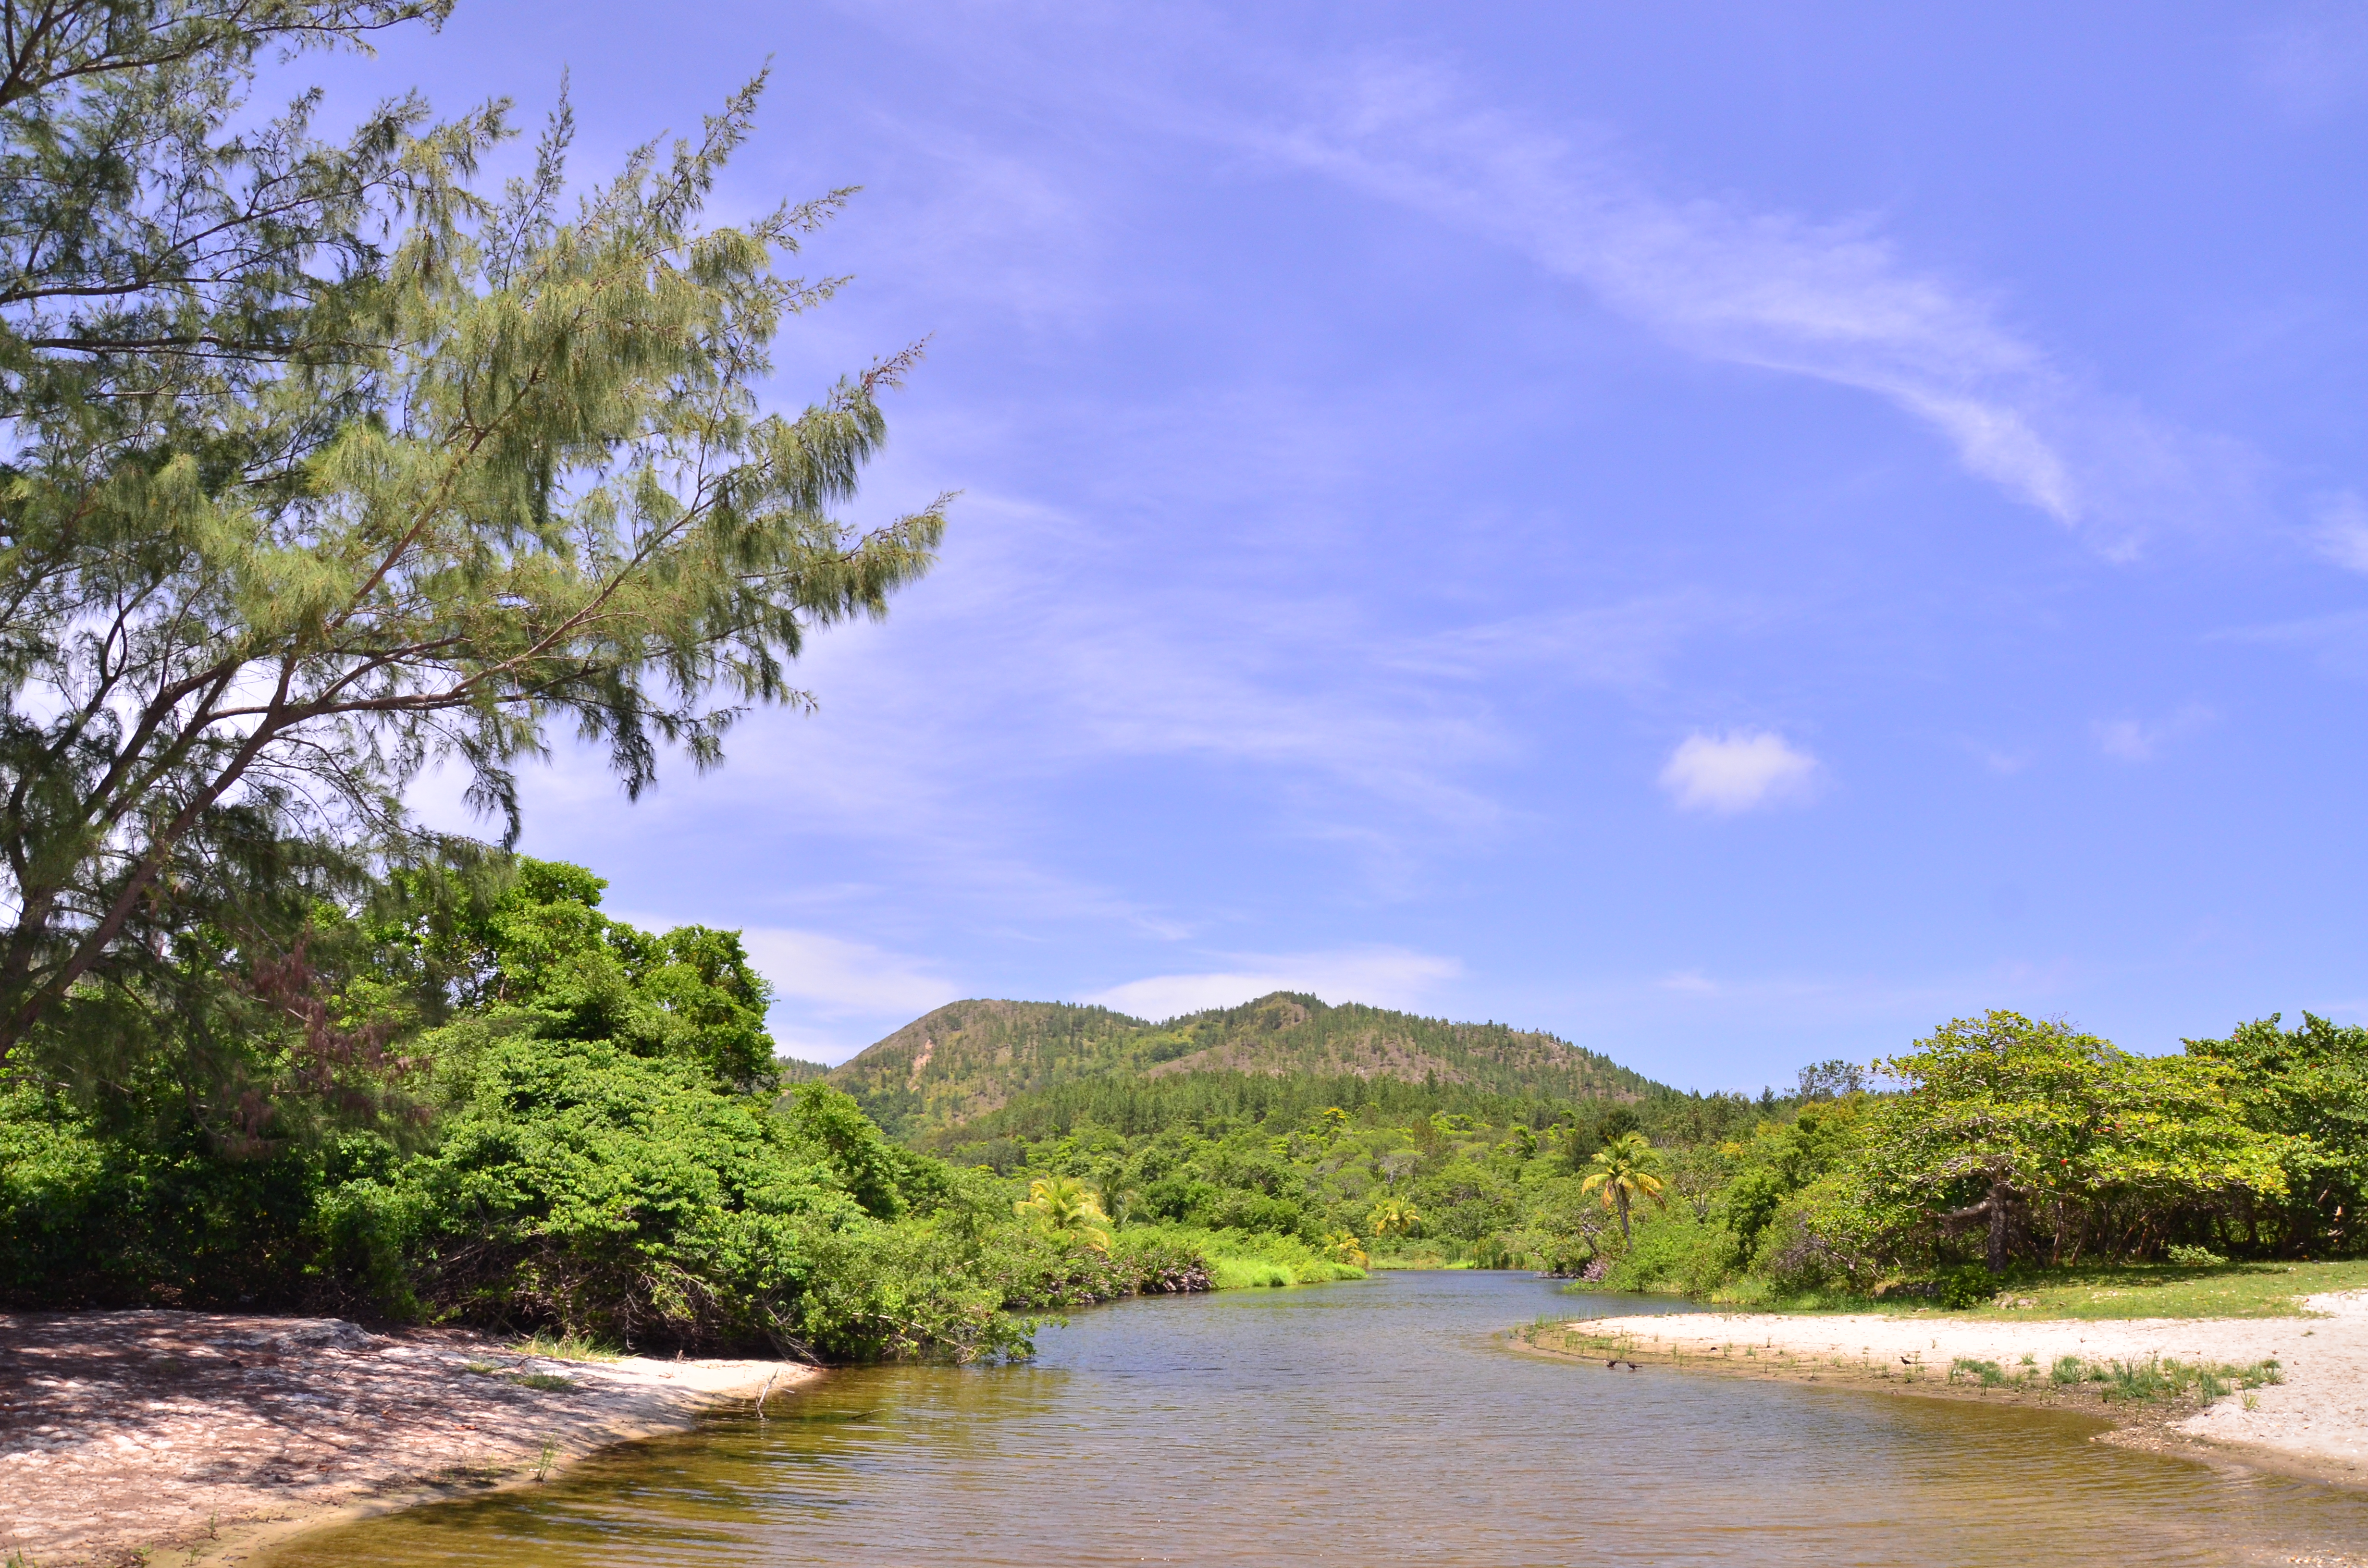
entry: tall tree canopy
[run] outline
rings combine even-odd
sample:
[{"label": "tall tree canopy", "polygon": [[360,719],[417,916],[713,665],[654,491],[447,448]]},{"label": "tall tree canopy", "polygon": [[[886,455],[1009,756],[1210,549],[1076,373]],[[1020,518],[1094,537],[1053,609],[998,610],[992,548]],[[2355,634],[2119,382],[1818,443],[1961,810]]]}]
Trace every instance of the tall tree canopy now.
[{"label": "tall tree canopy", "polygon": [[553,117],[529,176],[488,197],[472,185],[482,153],[507,133],[503,104],[436,124],[415,97],[384,103],[339,143],[313,136],[314,94],[255,129],[238,130],[258,51],[360,44],[378,28],[442,19],[448,0],[0,0],[0,1060],[37,1028],[172,970],[200,926],[233,965],[266,961],[239,934],[266,928],[291,842],[334,845],[350,862],[401,850],[401,790],[423,767],[450,760],[469,771],[472,801],[518,828],[514,763],[544,753],[554,723],[605,747],[629,793],[648,787],[664,744],[706,767],[747,703],[805,703],[785,673],[812,627],[883,610],[890,594],[928,569],[943,528],[943,501],[862,531],[835,518],[885,433],[877,396],[912,363],[911,350],[878,362],[794,417],[764,413],[755,394],[783,319],[825,301],[837,283],[778,277],[772,265],[841,208],[845,191],[729,227],[702,218],[720,167],[748,131],[761,77],[669,153],[643,146],[612,181],[567,201],[568,112]]},{"label": "tall tree canopy", "polygon": [[2193,1223],[2219,1219],[2258,1198],[2284,1198],[2286,1139],[2248,1125],[2234,1101],[2235,1074],[2209,1055],[2143,1058],[2063,1026],[2000,1010],[1946,1025],[1909,1052],[1878,1064],[1906,1090],[1870,1108],[1862,1138],[1837,1174],[1839,1215],[1890,1256],[1913,1256],[1948,1237],[1967,1237],[1993,1272],[2021,1257],[2050,1260],[2145,1256]]}]

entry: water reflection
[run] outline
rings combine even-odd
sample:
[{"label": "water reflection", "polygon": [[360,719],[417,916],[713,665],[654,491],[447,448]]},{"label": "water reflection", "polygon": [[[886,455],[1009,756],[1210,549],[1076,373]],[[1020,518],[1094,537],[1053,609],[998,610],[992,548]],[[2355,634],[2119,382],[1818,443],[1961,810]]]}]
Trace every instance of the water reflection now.
[{"label": "water reflection", "polygon": [[1509,1324],[1588,1309],[1546,1282],[1511,1275],[1388,1275],[1362,1284],[1139,1301],[1088,1313],[1042,1338],[1040,1362],[1008,1369],[885,1369],[837,1374],[768,1420],[718,1416],[696,1433],[611,1452],[545,1488],[416,1510],[294,1542],[269,1568],[409,1568],[413,1565],[803,1564],[1218,1562],[1370,1563],[1417,1557],[1445,1564],[2218,1564],[2331,1559],[2368,1543],[2368,1499],[2332,1488],[2232,1473],[2088,1442],[2093,1420],[1649,1369],[1638,1375],[1517,1355],[1495,1338]]}]

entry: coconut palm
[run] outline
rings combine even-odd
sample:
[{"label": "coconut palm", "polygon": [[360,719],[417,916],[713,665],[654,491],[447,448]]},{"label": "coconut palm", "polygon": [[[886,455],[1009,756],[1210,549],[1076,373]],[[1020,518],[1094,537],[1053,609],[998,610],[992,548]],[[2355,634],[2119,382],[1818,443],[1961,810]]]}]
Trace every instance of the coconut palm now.
[{"label": "coconut palm", "polygon": [[1098,1251],[1107,1251],[1110,1244],[1109,1218],[1097,1196],[1078,1177],[1051,1176],[1031,1180],[1029,1198],[1013,1203],[1016,1214],[1053,1236],[1075,1241]]},{"label": "coconut palm", "polygon": [[1624,1241],[1631,1241],[1630,1212],[1632,1199],[1642,1197],[1666,1209],[1664,1184],[1652,1169],[1659,1164],[1659,1156],[1641,1131],[1622,1132],[1593,1156],[1588,1174],[1581,1185],[1582,1194],[1598,1196],[1604,1209],[1617,1213]]},{"label": "coconut palm", "polygon": [[1336,1261],[1361,1268],[1369,1266],[1370,1258],[1359,1237],[1353,1233],[1345,1231],[1327,1233],[1325,1239],[1325,1249],[1326,1256]]},{"label": "coconut palm", "polygon": [[1411,1205],[1392,1197],[1376,1205],[1368,1217],[1368,1231],[1377,1238],[1395,1233],[1410,1235],[1421,1223],[1421,1217]]}]

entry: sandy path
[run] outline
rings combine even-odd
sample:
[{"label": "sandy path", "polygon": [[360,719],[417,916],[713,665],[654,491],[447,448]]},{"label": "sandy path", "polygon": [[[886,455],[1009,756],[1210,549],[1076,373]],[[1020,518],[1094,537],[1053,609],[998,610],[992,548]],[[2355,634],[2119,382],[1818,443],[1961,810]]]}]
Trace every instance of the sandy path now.
[{"label": "sandy path", "polygon": [[2368,1484],[2368,1290],[2306,1297],[2309,1317],[2266,1319],[2004,1322],[1919,1315],[1661,1314],[1576,1320],[1565,1326],[1576,1335],[1634,1340],[1639,1354],[1656,1360],[1681,1355],[1691,1364],[1780,1375],[1804,1375],[1814,1369],[1903,1381],[1910,1364],[1920,1364],[1925,1378],[1940,1380],[1957,1357],[1993,1361],[2017,1371],[2027,1355],[2044,1369],[2066,1354],[2092,1363],[2141,1362],[2152,1357],[2194,1363],[2245,1365],[2275,1358],[2285,1380],[2245,1398],[2226,1397],[2170,1426],[2180,1437],[2250,1452],[2253,1459],[2330,1478]]},{"label": "sandy path", "polygon": [[[551,1442],[554,1465],[607,1443],[687,1425],[702,1407],[814,1377],[814,1369],[770,1361],[560,1362],[520,1358],[482,1335],[422,1330],[376,1336],[345,1321],[145,1311],[69,1314],[0,1313],[0,1561],[16,1552],[44,1568],[80,1562],[132,1562],[139,1549],[172,1548],[220,1562],[239,1561],[263,1541],[332,1517],[399,1506],[440,1489],[530,1477]],[[536,1390],[507,1380],[522,1373],[566,1377],[573,1388]]]}]

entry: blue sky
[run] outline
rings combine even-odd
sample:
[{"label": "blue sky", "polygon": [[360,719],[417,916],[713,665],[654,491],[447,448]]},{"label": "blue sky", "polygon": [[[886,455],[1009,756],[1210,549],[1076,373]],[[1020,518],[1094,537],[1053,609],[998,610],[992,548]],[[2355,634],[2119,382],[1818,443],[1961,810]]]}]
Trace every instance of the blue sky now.
[{"label": "blue sky", "polygon": [[1816,1058],[1886,1053],[1952,1017],[1992,1006],[2063,1017],[2148,1051],[2274,1010],[2368,1018],[2361,773],[2368,767],[2368,9],[2358,6],[1407,5],[462,5],[443,35],[391,38],[376,61],[301,62],[347,103],[417,84],[446,110],[507,93],[530,125],[571,73],[586,177],[649,134],[683,131],[769,55],[770,97],[720,205],[727,216],[848,183],[864,193],[803,263],[857,281],[781,341],[780,403],[927,334],[857,520],[960,489],[942,565],[882,623],[827,634],[803,665],[820,713],[753,718],[710,777],[678,767],[638,806],[573,753],[529,782],[527,849],[594,866],[632,918],[741,926],[774,984],[784,1048],[836,1062],[935,1004],[969,994],[1104,1001],[1152,1017],[1284,987],[1546,1029],[1689,1087],[1759,1086]]}]

